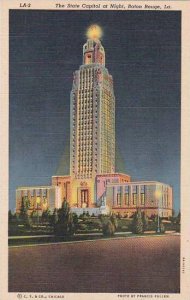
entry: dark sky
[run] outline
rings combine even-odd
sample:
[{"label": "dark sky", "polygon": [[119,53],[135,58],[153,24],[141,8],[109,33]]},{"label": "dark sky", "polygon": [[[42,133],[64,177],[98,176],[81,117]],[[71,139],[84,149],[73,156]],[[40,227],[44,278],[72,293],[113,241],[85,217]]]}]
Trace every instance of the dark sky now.
[{"label": "dark sky", "polygon": [[78,11],[10,10],[10,166],[10,209],[15,210],[15,190],[17,186],[50,184],[51,176],[57,174],[68,174],[69,148],[69,107],[73,73],[82,64],[82,47],[86,40],[85,34],[87,27],[93,23],[97,23],[103,28],[104,34],[102,42],[106,52],[106,66],[113,77],[116,100],[116,132],[117,154],[117,169],[131,175],[133,180],[156,180],[172,185],[174,189],[174,207],[177,212],[180,205],[180,71],[181,16],[180,12],[164,11],[157,12],[151,11]]}]

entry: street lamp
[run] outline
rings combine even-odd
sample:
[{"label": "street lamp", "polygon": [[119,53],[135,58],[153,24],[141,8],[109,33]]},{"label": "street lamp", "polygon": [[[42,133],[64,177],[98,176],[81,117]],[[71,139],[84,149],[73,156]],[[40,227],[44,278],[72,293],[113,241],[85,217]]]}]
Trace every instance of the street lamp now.
[{"label": "street lamp", "polygon": [[156,190],[155,193],[155,197],[157,201],[158,205],[158,214],[157,229],[157,233],[160,233],[161,232],[160,225],[160,198],[162,194],[162,192],[160,190]]},{"label": "street lamp", "polygon": [[38,212],[39,209],[40,199],[38,196],[36,200],[37,208],[37,227],[39,224],[39,210]]}]

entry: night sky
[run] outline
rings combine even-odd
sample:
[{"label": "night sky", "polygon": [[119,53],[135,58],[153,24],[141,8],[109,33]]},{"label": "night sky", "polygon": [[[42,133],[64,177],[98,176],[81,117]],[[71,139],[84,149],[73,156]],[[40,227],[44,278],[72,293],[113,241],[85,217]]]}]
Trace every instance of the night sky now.
[{"label": "night sky", "polygon": [[180,205],[180,94],[181,17],[180,12],[128,11],[42,11],[10,10],[10,158],[9,167],[10,209],[15,210],[15,190],[17,186],[44,185],[50,184],[52,175],[60,175],[69,174],[69,119],[70,93],[72,86],[73,73],[82,63],[82,47],[86,40],[85,33],[88,26],[94,23],[98,24],[103,28],[104,34],[102,41],[106,54],[106,66],[113,77],[116,102],[116,153],[117,170],[131,175],[133,180],[156,180],[172,185],[174,189],[174,209],[178,212]]}]

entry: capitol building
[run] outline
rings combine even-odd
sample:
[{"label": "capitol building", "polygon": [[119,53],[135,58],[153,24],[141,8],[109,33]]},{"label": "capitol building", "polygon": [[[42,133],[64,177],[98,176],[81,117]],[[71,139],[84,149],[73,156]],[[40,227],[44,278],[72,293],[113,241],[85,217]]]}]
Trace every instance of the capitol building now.
[{"label": "capitol building", "polygon": [[113,79],[105,65],[105,51],[101,41],[101,28],[97,25],[91,25],[87,32],[87,40],[83,47],[83,61],[79,69],[74,72],[72,88],[70,98],[70,173],[66,176],[52,176],[51,186],[36,186],[18,187],[16,190],[16,211],[19,212],[22,202],[27,200],[28,210],[29,214],[36,209],[41,213],[49,208],[52,212],[55,208],[60,208],[64,199],[68,201],[72,211],[79,215],[84,212],[88,211],[90,215],[107,214],[111,212],[125,216],[130,216],[139,208],[149,216],[158,214],[164,217],[168,217],[172,215],[173,200],[172,191],[172,187],[164,183],[153,181],[132,181],[131,176],[127,174],[119,173],[115,173],[115,99],[113,83]]}]

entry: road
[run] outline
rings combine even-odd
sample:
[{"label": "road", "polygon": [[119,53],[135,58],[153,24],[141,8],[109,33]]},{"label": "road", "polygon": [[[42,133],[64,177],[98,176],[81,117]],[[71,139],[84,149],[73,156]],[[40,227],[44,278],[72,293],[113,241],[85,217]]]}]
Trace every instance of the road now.
[{"label": "road", "polygon": [[179,280],[180,276],[180,236],[172,235],[167,236],[153,237],[113,239],[105,240],[87,241],[79,243],[55,244],[29,247],[25,246],[13,248],[9,248],[9,292],[63,292],[116,293],[178,293],[180,284]]}]

